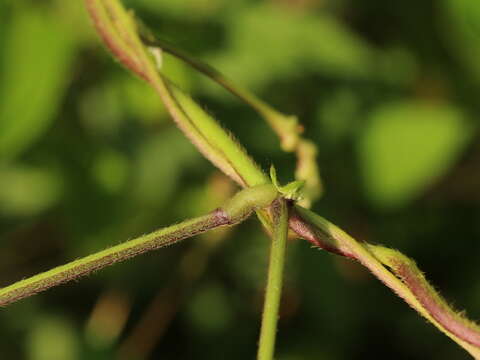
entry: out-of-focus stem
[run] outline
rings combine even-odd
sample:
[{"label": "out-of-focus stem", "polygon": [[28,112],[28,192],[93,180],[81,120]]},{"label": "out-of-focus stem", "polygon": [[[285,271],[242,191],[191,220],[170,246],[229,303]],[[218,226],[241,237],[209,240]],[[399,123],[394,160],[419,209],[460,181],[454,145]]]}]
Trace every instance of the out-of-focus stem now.
[{"label": "out-of-focus stem", "polygon": [[289,116],[281,113],[270,106],[248,90],[234,83],[220,72],[209,65],[193,57],[171,45],[167,42],[157,38],[153,34],[144,24],[140,24],[139,28],[141,39],[147,46],[156,47],[180,59],[222,86],[231,93],[236,96],[255,110],[263,117],[280,138],[282,147],[286,151],[294,151],[300,135],[303,131],[303,127],[299,125],[295,116]]}]

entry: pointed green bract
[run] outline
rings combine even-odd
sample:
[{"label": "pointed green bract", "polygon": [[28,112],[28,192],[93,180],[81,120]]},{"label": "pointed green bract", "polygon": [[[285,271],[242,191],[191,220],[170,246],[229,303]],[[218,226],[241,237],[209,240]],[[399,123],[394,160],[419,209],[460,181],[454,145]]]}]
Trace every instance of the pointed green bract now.
[{"label": "pointed green bract", "polygon": [[275,167],[272,165],[270,168],[270,176],[272,181],[278,192],[282,194],[284,198],[291,200],[299,200],[302,198],[301,194],[301,190],[305,184],[305,180],[297,180],[289,183],[283,186],[280,185],[278,181]]},{"label": "pointed green bract", "polygon": [[[53,15],[35,6],[25,6],[19,4],[13,8],[12,20],[6,30],[6,43],[1,51],[4,59],[0,72],[2,79],[0,86],[0,91],[2,95],[0,99],[0,162],[9,161],[29,148],[52,124],[58,111],[66,88],[68,76],[72,63],[75,44],[73,36],[63,24],[55,20]],[[25,105],[28,98],[28,106]]]}]

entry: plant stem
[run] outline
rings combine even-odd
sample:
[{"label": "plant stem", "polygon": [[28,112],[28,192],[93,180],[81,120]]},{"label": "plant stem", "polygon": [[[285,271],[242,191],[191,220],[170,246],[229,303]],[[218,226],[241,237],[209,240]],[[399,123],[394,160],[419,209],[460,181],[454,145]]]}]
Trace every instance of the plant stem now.
[{"label": "plant stem", "polygon": [[206,215],[184,221],[112,247],[37,275],[15,283],[0,290],[0,306],[4,306],[24,298],[85,275],[115,263],[120,262],[149,251],[173,244],[179,241],[205,232],[221,226],[238,224],[250,216],[253,211],[268,207],[276,198],[278,194],[274,186],[270,184],[266,184],[246,189],[239,192],[222,207],[217,209]]},{"label": "plant stem", "polygon": [[[168,42],[156,37],[150,29],[138,19],[136,20],[141,41],[152,49],[158,49],[167,52],[188,64],[220,85],[258,112],[265,120],[280,139],[282,149],[287,152],[295,152],[297,157],[297,168],[295,174],[297,180],[304,180],[305,184],[303,194],[303,200],[299,202],[302,206],[309,207],[313,201],[317,199],[321,196],[323,189],[316,160],[317,156],[317,149],[314,143],[302,137],[303,128],[299,123],[296,117],[283,114],[273,108],[247,89],[235,84],[216,69],[205,63],[191,56],[171,45]],[[233,159],[227,153],[227,159]]]},{"label": "plant stem", "polygon": [[208,114],[189,97],[174,86],[159,72],[158,65],[140,39],[137,25],[131,13],[127,11],[119,0],[84,0],[97,31],[106,45],[120,62],[139,76],[147,81],[155,90],[176,124],[181,130],[205,157],[242,187],[252,186],[269,183],[268,179],[258,166],[247,154],[243,147]]},{"label": "plant stem", "polygon": [[269,180],[254,161],[248,155],[245,149],[235,140],[234,136],[225,129],[199,105],[188,95],[173,84],[162,78],[167,88],[170,95],[182,109],[193,125],[201,134],[206,140],[210,147],[223,156],[224,162],[230,165],[242,180],[244,186],[254,186],[269,183]]},{"label": "plant stem", "polygon": [[219,209],[207,215],[188,220],[137,238],[112,247],[75,261],[66,264],[8,286],[0,290],[0,306],[4,306],[52,287],[83,276],[112,264],[126,260],[137,255],[169,245],[220,226],[228,224],[229,220],[225,215],[223,211]]},{"label": "plant stem", "polygon": [[329,221],[306,209],[296,206],[289,219],[291,228],[298,234],[316,246],[343,256],[349,257],[358,261],[367,268],[382,282],[441,331],[466,350],[476,359],[480,359],[480,326],[469,320],[461,313],[455,311],[435,290],[429,283],[413,261],[398,251],[381,246],[357,241]]},{"label": "plant stem", "polygon": [[185,62],[198,71],[216,82],[251,107],[261,115],[280,138],[282,147],[286,151],[290,152],[294,150],[303,130],[302,126],[299,125],[295,116],[289,116],[281,113],[270,106],[248,90],[234,83],[220,72],[209,65],[191,56],[162,39],[155,37],[153,33],[147,26],[137,19],[136,19],[141,40],[149,47],[159,48]]},{"label": "plant stem", "polygon": [[271,206],[274,230],[271,245],[267,286],[266,291],[260,336],[257,360],[269,360],[273,359],[277,328],[278,314],[281,296],[286,247],[288,227],[288,211],[285,199],[277,199]]}]

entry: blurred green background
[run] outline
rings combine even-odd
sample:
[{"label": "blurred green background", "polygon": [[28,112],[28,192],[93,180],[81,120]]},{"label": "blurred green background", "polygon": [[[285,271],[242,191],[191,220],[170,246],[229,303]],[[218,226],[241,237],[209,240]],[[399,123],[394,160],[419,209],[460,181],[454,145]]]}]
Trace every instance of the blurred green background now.
[{"label": "blurred green background", "polygon": [[[445,296],[476,319],[480,318],[479,256],[480,252],[480,101],[480,4],[479,0],[365,1],[341,0],[131,0],[127,3],[166,40],[210,63],[281,110],[299,116],[306,128],[306,136],[318,144],[320,167],[326,193],[313,209],[359,238],[395,247],[413,257]],[[236,190],[179,134],[151,89],[113,62],[94,34],[80,0],[1,0],[0,5],[0,276],[2,286],[151,230],[211,210]],[[255,355],[269,243],[254,220],[225,232],[216,232],[124,263],[0,310],[0,359],[44,360],[107,359],[253,359]],[[277,360],[410,359],[469,359],[465,352],[426,322],[359,266],[298,241],[290,243]],[[171,78],[201,101],[227,127],[231,129],[265,170],[274,162],[284,182],[291,179],[295,158],[280,151],[277,139],[255,113],[212,83],[168,56],[164,67]]]}]

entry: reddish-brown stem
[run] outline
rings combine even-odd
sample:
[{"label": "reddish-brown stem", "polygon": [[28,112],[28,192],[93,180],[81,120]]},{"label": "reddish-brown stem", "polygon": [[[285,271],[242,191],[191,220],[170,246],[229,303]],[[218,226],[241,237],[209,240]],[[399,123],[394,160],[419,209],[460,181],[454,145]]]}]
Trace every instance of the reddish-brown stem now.
[{"label": "reddish-brown stem", "polygon": [[397,276],[399,276],[433,318],[445,327],[445,329],[464,341],[480,348],[480,333],[469,324],[466,320],[461,318],[458,314],[447,308],[443,302],[439,298],[434,289],[428,283],[423,276],[417,275],[420,273],[418,269],[412,268],[414,264],[406,263],[398,259],[393,260],[395,264],[392,268]]},{"label": "reddish-brown stem", "polygon": [[310,242],[313,246],[318,247],[341,256],[345,256],[356,260],[369,269],[381,281],[390,288],[421,314],[431,321],[441,330],[472,354],[477,359],[480,355],[480,328],[473,322],[453,310],[428,282],[416,265],[414,261],[397,251],[380,246],[357,242],[332,224],[315,214],[304,212],[305,208],[293,207],[289,222],[290,228],[302,238]]}]

